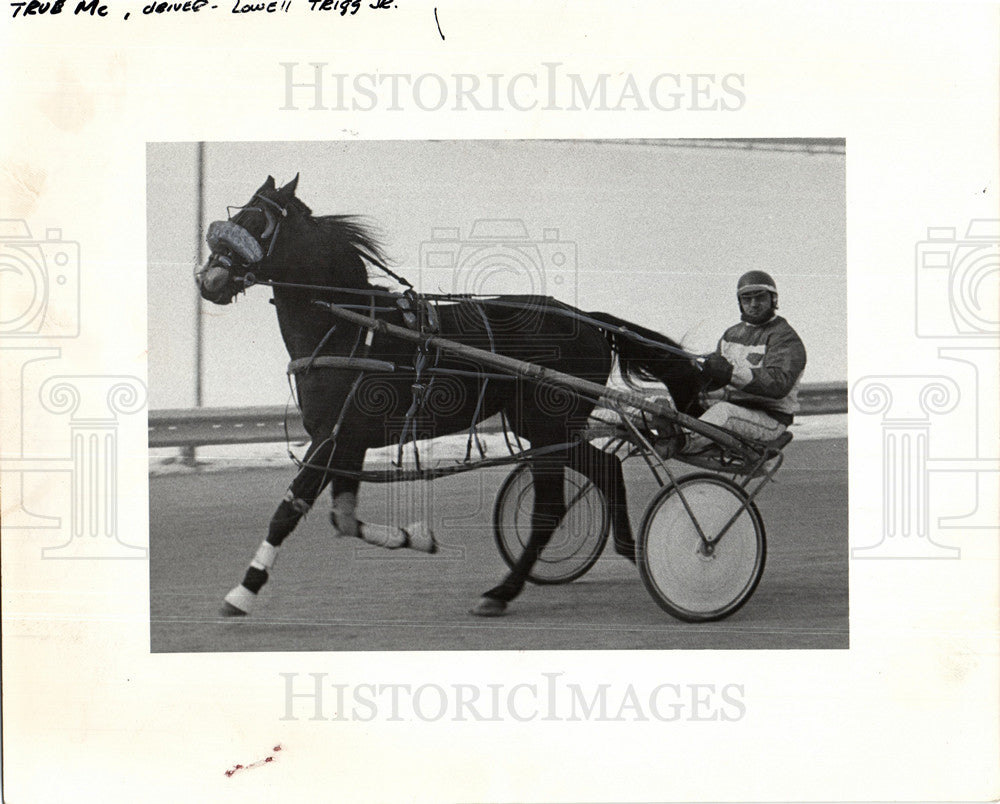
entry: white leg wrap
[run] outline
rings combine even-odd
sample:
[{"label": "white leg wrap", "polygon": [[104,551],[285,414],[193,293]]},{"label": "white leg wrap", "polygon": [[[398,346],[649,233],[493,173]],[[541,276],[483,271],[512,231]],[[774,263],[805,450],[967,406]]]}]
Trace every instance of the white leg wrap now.
[{"label": "white leg wrap", "polygon": [[409,535],[409,546],[413,549],[430,554],[437,552],[437,546],[435,537],[431,528],[424,521],[419,521],[406,526],[404,529]]},{"label": "white leg wrap", "polygon": [[277,556],[278,548],[264,540],[258,548],[252,561],[250,566],[260,569],[270,571],[274,564]]},{"label": "white leg wrap", "polygon": [[367,543],[387,549],[398,549],[407,547],[426,553],[436,553],[437,545],[432,531],[422,522],[417,522],[402,528],[373,523],[363,523],[360,528],[360,536]]},{"label": "white leg wrap", "polygon": [[230,591],[225,597],[225,601],[234,607],[246,613],[250,612],[256,599],[256,595],[241,584]]},{"label": "white leg wrap", "polygon": [[364,523],[360,528],[360,537],[369,544],[388,549],[396,549],[406,546],[407,536],[403,530],[380,524]]},{"label": "white leg wrap", "polygon": [[344,493],[334,499],[331,511],[331,522],[338,536],[357,537],[370,544],[386,549],[396,549],[408,547],[427,553],[434,553],[438,548],[432,531],[425,523],[419,522],[401,528],[375,523],[359,523],[355,516],[357,501],[356,494]]}]

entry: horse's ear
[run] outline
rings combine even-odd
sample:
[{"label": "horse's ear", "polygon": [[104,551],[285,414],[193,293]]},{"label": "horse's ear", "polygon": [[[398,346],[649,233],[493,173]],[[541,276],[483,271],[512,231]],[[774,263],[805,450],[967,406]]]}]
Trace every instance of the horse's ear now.
[{"label": "horse's ear", "polygon": [[299,174],[297,173],[295,177],[287,184],[281,188],[281,192],[287,196],[290,197],[294,196],[297,186],[299,179]]},{"label": "horse's ear", "polygon": [[264,190],[274,190],[276,187],[275,179],[269,174],[267,178],[263,187]]}]

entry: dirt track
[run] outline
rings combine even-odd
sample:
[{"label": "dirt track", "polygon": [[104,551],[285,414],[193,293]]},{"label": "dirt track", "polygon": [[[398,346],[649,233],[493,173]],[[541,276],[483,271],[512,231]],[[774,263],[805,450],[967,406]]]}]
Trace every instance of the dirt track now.
[{"label": "dirt track", "polygon": [[[466,614],[480,594],[500,580],[506,569],[492,541],[492,501],[507,469],[456,476],[431,483],[435,525],[443,550],[432,557],[405,551],[390,552],[333,537],[326,520],[327,496],[284,545],[271,581],[251,618],[226,621],[215,614],[223,595],[240,580],[293,471],[256,470],[150,478],[151,550],[151,640],[153,652],[200,651],[361,650],[847,648],[848,642],[847,446],[845,440],[793,441],[776,484],[763,491],[758,503],[767,528],[768,556],[764,577],[752,599],[729,620],[695,626],[671,619],[648,595],[634,566],[608,550],[586,576],[566,586],[528,587],[504,618],[483,621]],[[655,485],[639,461],[625,465],[632,521],[637,526]],[[407,503],[389,503],[385,486],[362,488],[362,520],[396,521],[388,509],[408,511]],[[418,489],[405,483],[391,493],[405,495]]]}]

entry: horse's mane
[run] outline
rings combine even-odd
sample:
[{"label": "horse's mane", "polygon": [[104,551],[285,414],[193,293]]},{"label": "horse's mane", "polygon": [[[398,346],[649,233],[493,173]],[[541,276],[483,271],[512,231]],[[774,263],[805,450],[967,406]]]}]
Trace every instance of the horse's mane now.
[{"label": "horse's mane", "polygon": [[348,256],[355,256],[369,265],[385,270],[389,261],[379,237],[368,223],[359,216],[353,215],[339,215],[313,216],[308,217],[318,231],[322,246]]},{"label": "horse's mane", "polygon": [[330,256],[334,256],[333,263],[341,270],[356,268],[363,273],[348,278],[353,282],[366,283],[367,277],[366,265],[387,271],[390,261],[375,229],[360,216],[344,214],[314,216],[310,207],[298,198],[294,196],[286,200],[287,206],[312,234],[308,247],[308,256],[314,264],[331,265]]},{"label": "horse's mane", "polygon": [[367,262],[379,268],[386,268],[389,261],[379,237],[374,231],[371,226],[358,216],[352,215],[329,215],[314,218],[318,226],[326,233],[351,249]]}]

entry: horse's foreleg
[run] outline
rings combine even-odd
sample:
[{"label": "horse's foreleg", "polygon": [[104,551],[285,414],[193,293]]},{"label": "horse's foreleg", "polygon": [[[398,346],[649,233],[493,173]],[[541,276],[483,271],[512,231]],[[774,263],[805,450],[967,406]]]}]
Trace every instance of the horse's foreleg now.
[{"label": "horse's foreleg", "polygon": [[532,465],[533,484],[535,496],[531,522],[531,533],[524,550],[501,584],[484,593],[471,612],[478,616],[498,616],[505,613],[508,604],[520,594],[534,565],[566,512],[564,493],[563,466],[548,464],[543,466]]},{"label": "horse's foreleg", "polygon": [[240,585],[233,588],[225,597],[221,613],[226,616],[239,616],[249,614],[260,590],[266,584],[277,557],[278,550],[284,540],[294,529],[302,518],[306,514],[329,481],[329,475],[320,469],[307,466],[299,471],[271,519],[266,539],[259,545]]}]

